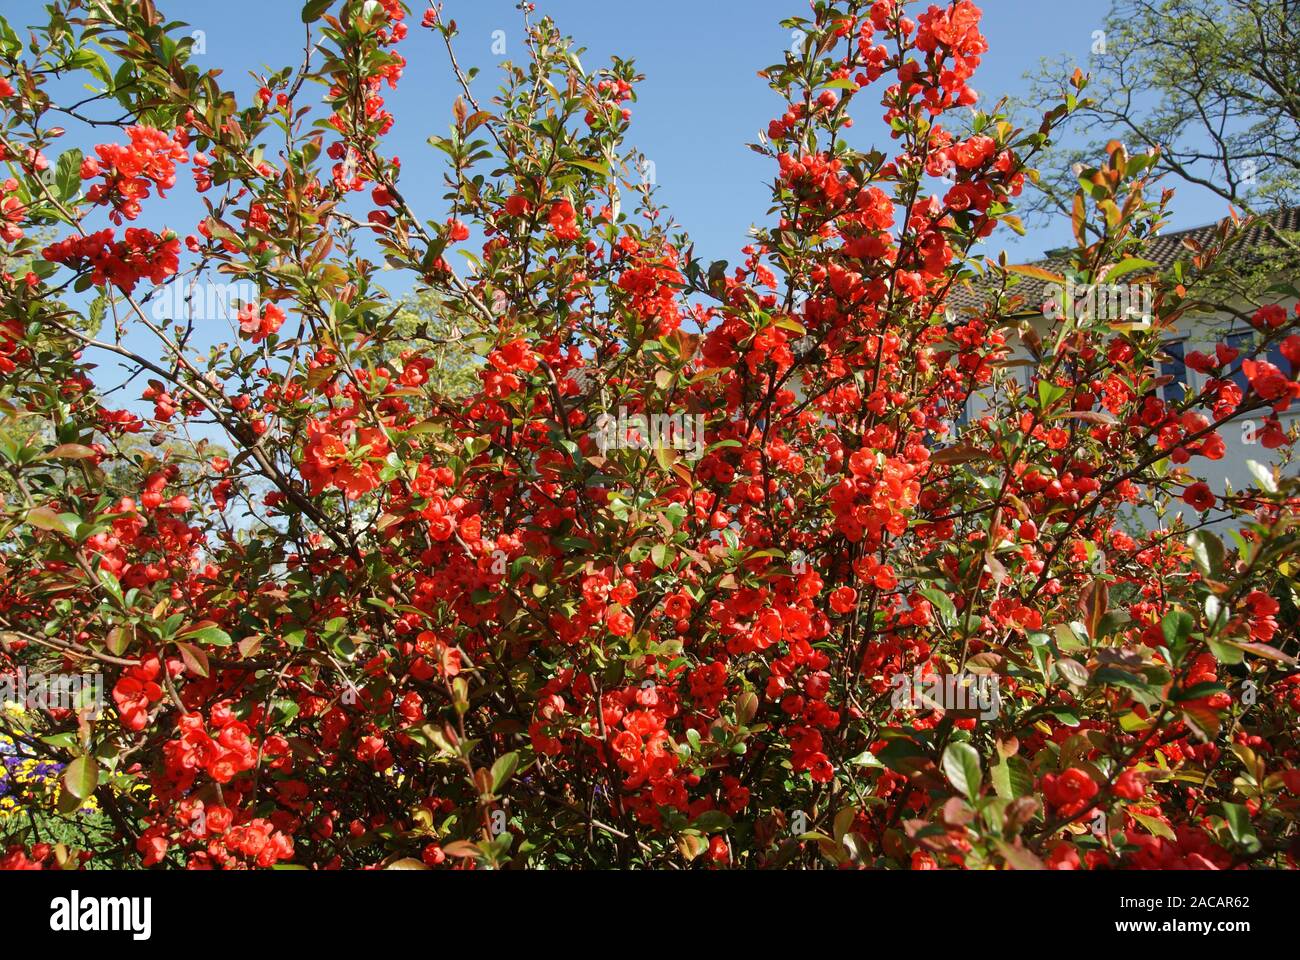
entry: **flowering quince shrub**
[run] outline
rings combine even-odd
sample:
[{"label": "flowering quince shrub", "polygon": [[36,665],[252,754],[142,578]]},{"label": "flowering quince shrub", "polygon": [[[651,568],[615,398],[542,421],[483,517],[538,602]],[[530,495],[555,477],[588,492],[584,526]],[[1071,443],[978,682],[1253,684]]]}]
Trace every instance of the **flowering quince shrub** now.
[{"label": "flowering quince shrub", "polygon": [[[640,78],[628,60],[595,70],[553,24],[522,5],[527,53],[489,97],[455,58],[456,25],[438,8],[408,11],[399,0],[310,0],[301,10],[310,40],[301,66],[258,77],[258,94],[244,104],[192,61],[190,36],[148,0],[54,0],[43,28],[0,27],[0,146],[4,160],[0,334],[4,544],[0,557],[0,668],[104,674],[104,708],[0,713],[15,754],[57,769],[65,811],[92,798],[106,838],[92,853],[114,864],[195,868],[550,867],[1228,868],[1295,865],[1300,807],[1300,677],[1295,673],[1298,482],[1284,470],[1259,466],[1252,489],[1220,491],[1201,479],[1246,418],[1282,464],[1292,439],[1277,417],[1300,399],[1300,318],[1278,307],[1247,308],[1256,343],[1187,357],[1205,385],[1170,401],[1158,371],[1161,336],[1226,274],[1238,223],[1164,273],[1143,255],[1170,198],[1148,199],[1148,158],[1117,146],[1079,178],[1074,269],[1081,282],[1140,278],[1155,289],[1150,324],[1062,317],[1043,332],[1017,320],[1022,269],[977,252],[998,230],[1021,228],[1012,210],[1055,123],[1076,107],[1086,80],[1034,130],[1014,130],[998,111],[974,112],[973,76],[988,51],[976,5],[819,0],[784,26],[807,40],[761,74],[785,103],[753,149],[771,161],[772,207],[736,265],[704,262],[637,175],[639,155],[625,144]],[[407,56],[446,56],[462,91],[428,161],[387,155],[385,92],[399,84]],[[391,282],[433,294],[454,339],[479,361],[469,393],[437,393],[428,328],[395,338],[396,295],[376,284],[383,263]],[[170,288],[215,278],[246,280],[257,292],[222,333],[153,310]],[[893,701],[899,675],[996,682],[997,711]],[[0,820],[4,866],[76,866],[86,851],[42,842],[26,817]],[[700,455],[599,432],[619,412],[701,425]],[[176,195],[201,199],[200,222],[164,222]],[[957,310],[953,295],[978,281],[986,306]],[[59,142],[93,118],[88,152]],[[59,102],[55,82],[71,76],[81,103]],[[961,411],[976,392],[988,401],[958,430]]]}]

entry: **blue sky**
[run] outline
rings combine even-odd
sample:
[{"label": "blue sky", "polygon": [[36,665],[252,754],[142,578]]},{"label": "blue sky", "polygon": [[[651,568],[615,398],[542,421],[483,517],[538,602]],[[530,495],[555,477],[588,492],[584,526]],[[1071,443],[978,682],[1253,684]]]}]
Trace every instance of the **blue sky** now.
[{"label": "blue sky", "polygon": [[[582,60],[588,70],[606,63],[611,54],[633,59],[647,79],[640,85],[629,140],[653,162],[659,197],[694,240],[699,258],[737,262],[750,225],[767,217],[773,164],[746,148],[783,108],[783,102],[755,72],[779,60],[793,37],[778,25],[783,18],[808,13],[808,3],[794,0],[537,0],[537,15],[548,14],[587,51]],[[410,35],[400,48],[409,64],[397,91],[384,91],[396,122],[386,148],[403,159],[402,190],[423,219],[444,219],[441,154],[426,144],[429,135],[447,133],[457,89],[440,37],[418,26],[423,6],[413,5]],[[203,32],[204,51],[195,64],[224,71],[220,82],[247,103],[256,89],[249,71],[264,72],[301,63],[304,32],[297,0],[156,0],[165,14]],[[1068,57],[1085,63],[1103,12],[1097,5],[1021,0],[984,0],[984,30],[992,47],[972,85],[988,102],[1026,92],[1025,76],[1044,57]],[[525,58],[520,17],[513,0],[444,0],[444,15],[458,23],[457,53],[462,66],[481,68],[473,89],[484,102],[496,91],[500,61]],[[139,225],[191,234],[205,213],[186,171],[165,204],[147,204]],[[1020,238],[1007,228],[995,233],[981,252],[993,257],[1005,248],[1014,263],[1036,259],[1047,249],[1071,244],[1068,224],[1060,218]],[[1227,210],[1207,193],[1183,186],[1174,205],[1173,228],[1193,226],[1222,218]],[[855,146],[891,148],[874,104],[864,97],[855,115]],[[231,318],[200,321],[190,347],[203,351],[238,335]],[[3,0],[3,13],[16,28],[44,20],[40,0]],[[113,355],[94,355],[100,366],[94,375],[101,388],[120,383],[132,368]],[[59,148],[90,148],[104,136],[72,122]],[[411,289],[408,274],[379,275],[379,283],[398,296]],[[146,332],[128,327],[126,345],[147,353],[157,348]],[[131,388],[114,396],[114,402],[141,410],[148,408]],[[62,83],[52,93],[65,102],[85,96],[81,89]],[[493,52],[494,32],[504,31],[505,55]],[[157,302],[155,316],[182,314]]]},{"label": "blue sky", "polygon": [[[781,102],[755,71],[776,61],[792,39],[778,21],[809,9],[798,0],[537,0],[537,14],[549,14],[589,52],[582,60],[589,69],[616,54],[634,59],[647,78],[640,88],[630,139],[653,162],[661,199],[693,236],[700,256],[734,261],[750,224],[766,216],[771,163],[745,148],[780,110]],[[299,63],[303,36],[298,0],[158,0],[164,12],[203,31],[207,52],[195,62],[224,69],[223,83],[236,89],[243,102],[252,91],[248,71]],[[1086,63],[1093,31],[1100,26],[1101,5],[1021,0],[984,0],[984,28],[991,47],[973,85],[986,98],[1025,91],[1024,75],[1044,56],[1070,56]],[[414,4],[411,34],[401,47],[410,64],[397,92],[386,94],[397,122],[388,145],[405,163],[403,187],[425,217],[441,216],[439,172],[421,182],[420,170],[437,171],[438,155],[424,143],[430,134],[445,134],[456,92],[439,37],[418,27],[420,6]],[[458,54],[464,66],[480,66],[475,92],[486,100],[496,87],[495,64],[506,58],[522,59],[521,21],[513,0],[444,0],[444,14],[459,24]],[[1065,224],[1057,223],[1019,238],[1007,229],[994,236],[987,253],[1006,247],[1014,259],[1030,260],[1046,249],[1070,242]],[[1216,202],[1183,187],[1175,204],[1175,226],[1190,226],[1220,218],[1226,211]],[[888,149],[882,126],[863,100],[854,131],[864,145],[870,137]],[[5,13],[16,25],[41,19],[38,0],[5,0]],[[180,198],[191,191],[179,189],[168,216],[199,218],[202,208]],[[493,54],[494,31],[504,31],[506,56]],[[192,223],[167,224],[187,234]]]}]

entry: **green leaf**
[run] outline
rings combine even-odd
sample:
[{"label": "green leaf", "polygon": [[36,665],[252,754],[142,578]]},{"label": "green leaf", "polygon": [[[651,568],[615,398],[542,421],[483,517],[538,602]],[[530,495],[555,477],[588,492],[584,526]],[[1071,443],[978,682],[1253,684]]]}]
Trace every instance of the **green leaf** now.
[{"label": "green leaf", "polygon": [[691,822],[690,827],[704,833],[712,833],[728,829],[732,822],[730,817],[721,810],[709,810],[703,812]]},{"label": "green leaf", "polygon": [[1249,812],[1244,805],[1225,802],[1222,804],[1229,831],[1234,841],[1248,848],[1258,849],[1259,841],[1250,820]]},{"label": "green leaf", "polygon": [[232,639],[225,631],[212,624],[200,624],[183,635],[192,640],[214,646],[224,647],[232,645]]},{"label": "green leaf", "polygon": [[1082,687],[1088,685],[1089,673],[1085,666],[1072,658],[1063,658],[1055,662],[1055,667],[1059,675],[1068,683],[1077,687]]},{"label": "green leaf", "polygon": [[120,584],[115,574],[101,565],[101,567],[96,568],[96,576],[102,586],[109,595],[121,605],[124,601]]},{"label": "green leaf", "polygon": [[604,178],[608,177],[610,172],[607,164],[602,161],[596,159],[580,158],[575,158],[567,161],[569,165],[576,166],[588,170],[597,174]]},{"label": "green leaf", "polygon": [[62,459],[84,459],[96,456],[96,452],[91,448],[83,444],[67,443],[55,447],[41,456],[41,460]]},{"label": "green leaf", "polygon": [[83,157],[81,150],[75,148],[61,154],[56,166],[55,177],[56,194],[61,202],[66,202],[76,197],[80,190],[81,184],[81,177],[80,173]]},{"label": "green leaf", "polygon": [[1087,635],[1086,628],[1081,625],[1061,623],[1054,628],[1054,634],[1058,649],[1065,652],[1083,649],[1087,649],[1088,645],[1081,637]]},{"label": "green leaf", "polygon": [[83,755],[70,762],[64,773],[63,780],[65,788],[76,798],[83,801],[93,794],[98,784],[99,770],[96,760],[91,755]]},{"label": "green leaf", "polygon": [[492,790],[495,794],[510,778],[518,767],[519,757],[517,752],[512,751],[498,758],[493,764],[491,771]]},{"label": "green leaf", "polygon": [[49,745],[61,749],[72,751],[76,750],[78,745],[77,736],[75,732],[71,731],[61,733],[47,736],[41,736],[40,740]]},{"label": "green leaf", "polygon": [[982,775],[979,754],[969,743],[952,743],[945,748],[942,759],[943,771],[953,786],[966,795],[973,802],[978,795],[982,784]]},{"label": "green leaf", "polygon": [[922,588],[918,592],[930,602],[938,613],[943,624],[951,628],[956,622],[956,611],[954,603],[947,593],[935,588]]},{"label": "green leaf", "polygon": [[1298,665],[1296,658],[1289,655],[1269,645],[1256,642],[1233,640],[1229,642],[1241,650],[1278,662],[1283,663],[1293,668]]},{"label": "green leaf", "polygon": [[1218,573],[1221,568],[1225,552],[1221,540],[1214,534],[1208,531],[1201,530],[1192,532],[1187,539],[1188,544],[1192,551],[1194,560],[1202,573],[1212,576]]},{"label": "green leaf", "polygon": [[46,507],[39,507],[29,510],[26,516],[26,521],[29,525],[39,529],[71,535],[74,529],[62,517],[51,509]]},{"label": "green leaf", "polygon": [[1037,390],[1040,409],[1046,411],[1067,393],[1066,389],[1047,380],[1039,380]]},{"label": "green leaf", "polygon": [[998,796],[1006,800],[1011,800],[1028,795],[1032,790],[1034,777],[1027,763],[1021,758],[1015,755],[1004,758],[990,768],[990,779],[993,787]]},{"label": "green leaf", "polygon": [[1136,821],[1142,825],[1153,835],[1172,841],[1176,841],[1176,835],[1169,825],[1162,821],[1151,816],[1139,813],[1130,808],[1125,812]]},{"label": "green leaf", "polygon": [[1154,261],[1138,258],[1125,258],[1107,272],[1105,278],[1107,282],[1113,282],[1121,277],[1138,270],[1158,269],[1159,264]]},{"label": "green leaf", "polygon": [[115,656],[122,657],[129,648],[131,642],[134,638],[133,628],[121,626],[115,626],[108,631],[105,640],[106,649]]},{"label": "green leaf", "polygon": [[309,0],[302,6],[301,19],[303,23],[311,23],[317,20],[330,7],[332,0]]},{"label": "green leaf", "polygon": [[757,695],[751,691],[747,691],[736,698],[736,712],[737,720],[742,724],[748,724],[756,715],[760,705]]},{"label": "green leaf", "polygon": [[1207,637],[1206,642],[1210,651],[1220,663],[1227,665],[1235,665],[1244,662],[1244,654],[1240,647],[1230,642],[1213,637]]},{"label": "green leaf", "polygon": [[1047,869],[1042,860],[1029,850],[1023,847],[1015,846],[1004,841],[996,841],[997,848],[1011,867],[1016,870],[1043,870]]},{"label": "green leaf", "polygon": [[182,660],[187,668],[196,675],[206,678],[210,676],[210,666],[207,655],[200,649],[192,644],[183,642],[177,642],[177,646],[181,654]]},{"label": "green leaf", "polygon": [[1166,643],[1172,652],[1180,649],[1191,633],[1194,625],[1194,621],[1191,615],[1185,611],[1175,610],[1166,614],[1162,620],[1162,632]]},{"label": "green leaf", "polygon": [[1009,272],[1051,283],[1064,284],[1065,278],[1042,267],[1032,264],[1022,264],[1020,265],[1008,265],[1004,268]]},{"label": "green leaf", "polygon": [[1142,705],[1153,706],[1165,700],[1160,688],[1169,681],[1169,674],[1149,667],[1141,674],[1131,673],[1118,667],[1104,666],[1092,672],[1092,686],[1111,687],[1122,687],[1131,691]]},{"label": "green leaf", "polygon": [[1272,469],[1253,460],[1247,460],[1246,465],[1262,491],[1271,494],[1276,494],[1278,490],[1276,481]]},{"label": "green leaf", "polygon": [[918,744],[909,737],[896,737],[889,739],[886,745],[875,752],[875,758],[888,769],[901,773],[910,774],[916,772],[929,763],[928,759]]}]

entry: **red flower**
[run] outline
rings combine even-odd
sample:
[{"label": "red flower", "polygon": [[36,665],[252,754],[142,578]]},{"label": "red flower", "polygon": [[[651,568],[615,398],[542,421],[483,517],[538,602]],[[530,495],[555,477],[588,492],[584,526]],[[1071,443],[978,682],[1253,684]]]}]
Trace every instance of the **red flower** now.
[{"label": "red flower", "polygon": [[1288,361],[1290,365],[1293,377],[1300,371],[1300,335],[1293,334],[1285,338],[1279,346],[1279,350]]},{"label": "red flower", "polygon": [[285,319],[283,311],[273,303],[267,303],[259,314],[255,304],[243,304],[238,315],[241,332],[249,336],[256,343],[279,331]]},{"label": "red flower", "polygon": [[606,620],[607,626],[610,632],[616,636],[626,636],[630,634],[634,626],[634,622],[630,615],[623,611],[619,610],[609,614]]},{"label": "red flower", "polygon": [[730,852],[724,836],[713,836],[710,841],[709,848],[709,858],[716,863],[727,863],[730,859]]},{"label": "red flower", "polygon": [[1146,783],[1142,775],[1132,770],[1126,770],[1116,779],[1113,790],[1114,794],[1124,799],[1134,801],[1142,799],[1146,792]]},{"label": "red flower", "polygon": [[1197,482],[1185,488],[1182,498],[1184,502],[1199,512],[1204,512],[1213,508],[1217,501],[1215,496],[1205,482]]},{"label": "red flower", "polygon": [[665,598],[664,611],[665,615],[674,620],[685,618],[690,615],[692,607],[690,599],[684,594],[679,592],[671,594]]},{"label": "red flower", "polygon": [[1059,774],[1047,774],[1042,778],[1041,787],[1048,802],[1061,816],[1074,818],[1088,808],[1089,802],[1099,791],[1099,787],[1085,771],[1077,768],[1070,768]]},{"label": "red flower", "polygon": [[1287,317],[1285,309],[1275,304],[1269,304],[1259,308],[1252,317],[1252,324],[1257,328],[1262,330],[1275,329],[1283,325],[1286,321]]},{"label": "red flower", "polygon": [[81,179],[90,179],[102,175],[105,182],[91,186],[86,195],[90,202],[96,204],[111,204],[114,209],[109,218],[115,223],[121,223],[123,218],[133,220],[139,216],[142,200],[150,196],[150,186],[156,188],[160,197],[176,183],[175,163],[188,161],[188,154],[176,139],[159,130],[144,125],[127,128],[130,145],[102,144],[95,147],[97,158],[87,158],[81,165]]},{"label": "red flower", "polygon": [[1048,855],[1045,861],[1049,868],[1055,870],[1080,870],[1080,859],[1077,848],[1072,844],[1067,842],[1061,842],[1054,847]]},{"label": "red flower", "polygon": [[107,229],[84,236],[71,237],[47,246],[43,252],[44,259],[78,269],[91,268],[91,282],[98,284],[112,283],[128,294],[132,293],[140,280],[146,278],[156,284],[175,274],[179,264],[179,239],[173,234],[158,235],[144,228],[127,228],[122,241],[115,241],[112,229]]},{"label": "red flower", "polygon": [[1300,397],[1300,384],[1288,378],[1274,365],[1266,361],[1244,360],[1241,366],[1252,389],[1264,400],[1272,403],[1275,411],[1281,412],[1287,410],[1292,400]]},{"label": "red flower", "polygon": [[161,699],[163,690],[157,680],[161,672],[161,664],[157,655],[149,655],[138,666],[127,668],[114,686],[112,693],[124,726],[131,730],[142,730],[146,725],[151,705]]},{"label": "red flower", "polygon": [[855,608],[857,601],[857,591],[847,586],[841,586],[831,593],[829,602],[831,608],[835,613],[843,615]]},{"label": "red flower", "polygon": [[579,239],[580,232],[577,226],[574,209],[571,203],[567,200],[560,200],[552,205],[548,214],[548,221],[555,238],[562,241],[571,241]]}]

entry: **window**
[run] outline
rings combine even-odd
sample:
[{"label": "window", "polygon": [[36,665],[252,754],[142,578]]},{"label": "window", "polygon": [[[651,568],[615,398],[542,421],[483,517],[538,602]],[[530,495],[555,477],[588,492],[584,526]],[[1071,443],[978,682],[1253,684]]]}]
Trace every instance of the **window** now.
[{"label": "window", "polygon": [[1166,341],[1161,348],[1167,359],[1162,362],[1160,372],[1162,376],[1170,376],[1174,379],[1162,386],[1162,398],[1168,403],[1182,402],[1185,388],[1191,385],[1185,361],[1185,341]]},{"label": "window", "polygon": [[970,418],[971,397],[969,394],[962,404],[953,423],[954,433],[960,433],[961,429],[969,424]]},{"label": "window", "polygon": [[1232,361],[1229,368],[1232,373],[1230,380],[1242,388],[1243,395],[1251,392],[1251,385],[1245,377],[1245,372],[1242,368],[1242,360],[1250,355],[1255,346],[1255,330],[1238,330],[1238,332],[1227,334],[1223,341],[1233,349],[1242,351],[1242,355]]},{"label": "window", "polygon": [[[1250,389],[1247,377],[1241,367],[1242,360],[1249,359],[1256,348],[1256,335],[1254,331],[1238,331],[1229,334],[1224,340],[1227,345],[1238,350],[1241,354],[1230,367],[1232,371],[1231,380],[1242,390],[1243,394],[1248,393]],[[1270,347],[1266,356],[1260,358],[1272,363],[1285,373],[1289,368],[1280,350],[1280,342]]]},{"label": "window", "polygon": [[1281,350],[1281,339],[1270,346],[1266,359],[1285,374],[1290,372],[1290,363],[1283,354]]}]

